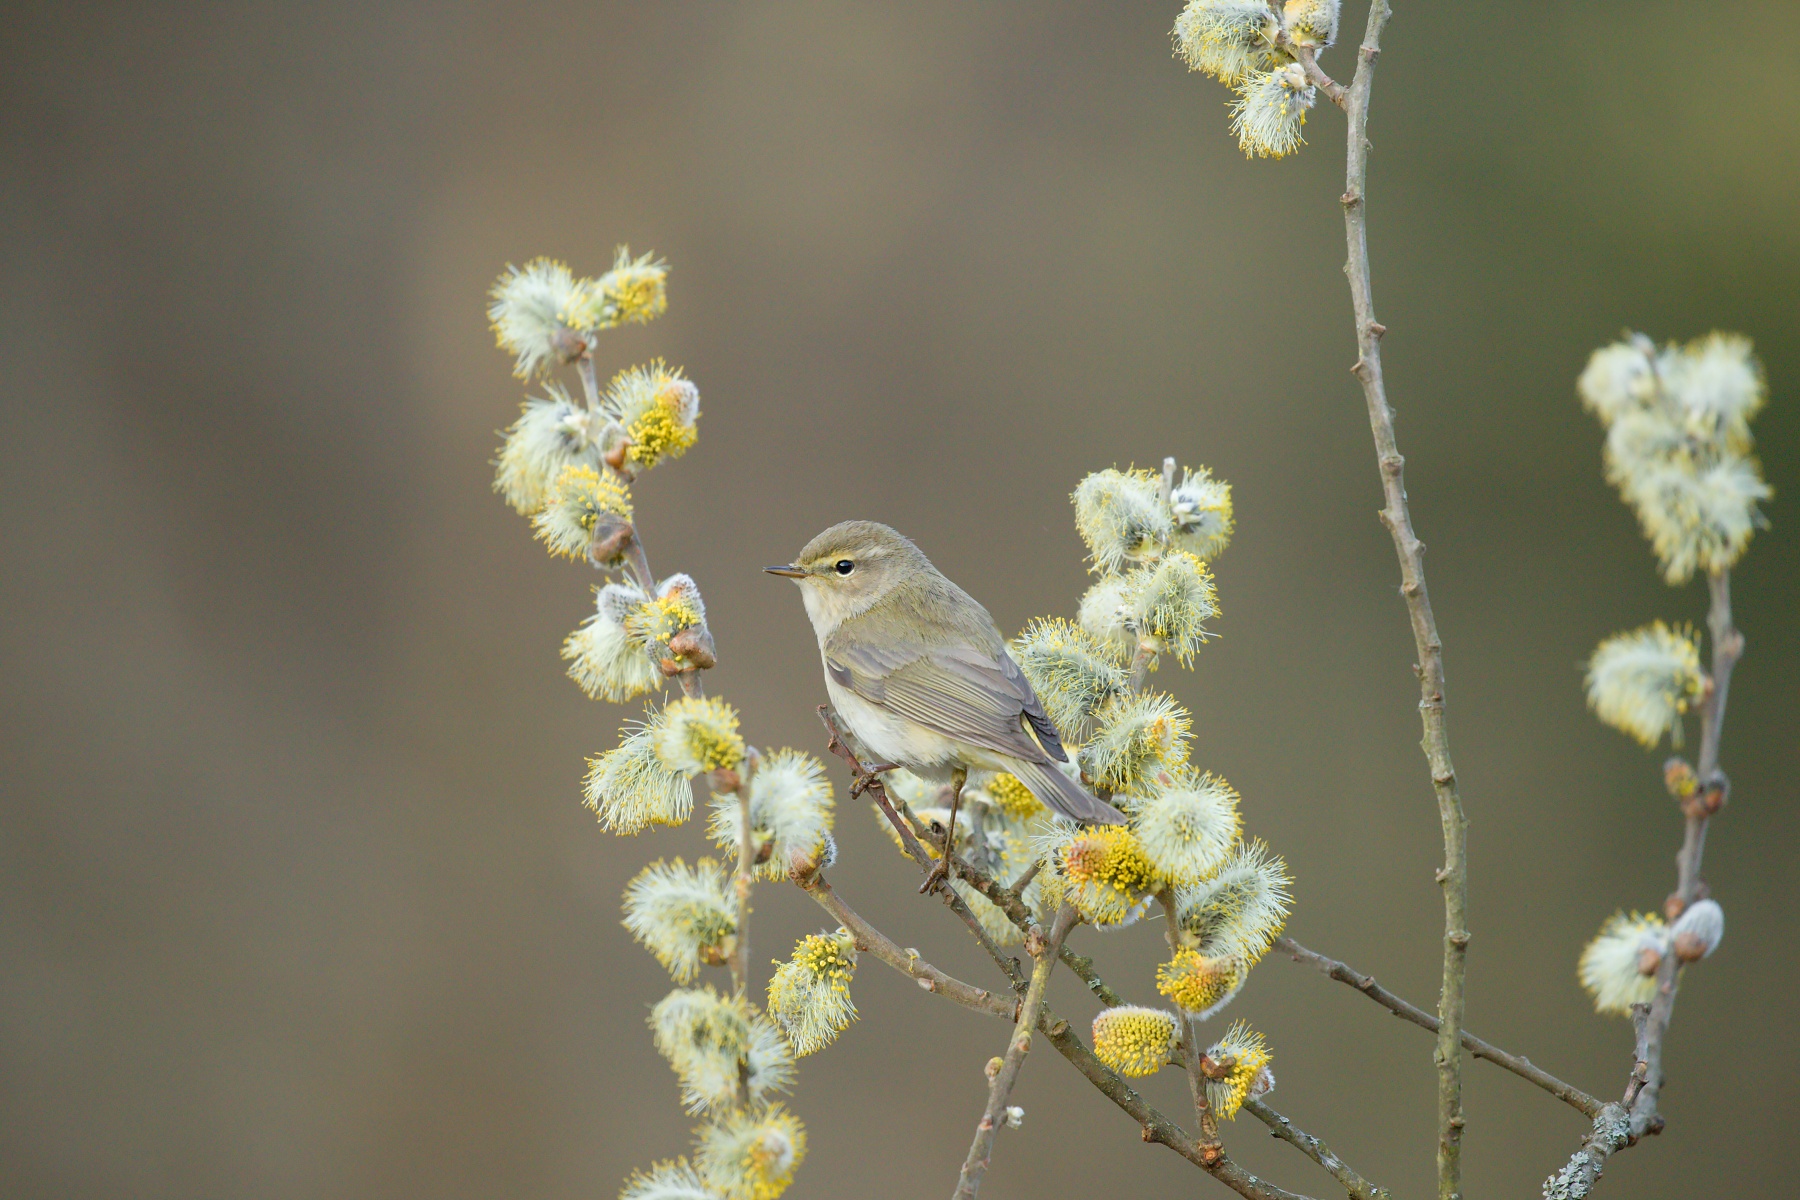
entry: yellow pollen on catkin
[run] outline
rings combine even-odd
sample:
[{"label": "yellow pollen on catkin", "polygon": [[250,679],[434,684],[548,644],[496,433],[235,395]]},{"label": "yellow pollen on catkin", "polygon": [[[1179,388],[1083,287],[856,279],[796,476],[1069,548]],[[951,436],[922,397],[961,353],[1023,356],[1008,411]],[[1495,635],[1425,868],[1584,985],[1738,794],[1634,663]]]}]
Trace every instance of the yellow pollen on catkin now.
[{"label": "yellow pollen on catkin", "polygon": [[1127,1077],[1141,1077],[1156,1073],[1167,1063],[1177,1041],[1179,1025],[1175,1015],[1166,1011],[1135,1006],[1121,1006],[1104,1010],[1095,1017],[1092,1028],[1094,1053],[1107,1065]]},{"label": "yellow pollen on catkin", "polygon": [[1085,830],[1068,844],[1063,857],[1063,871],[1072,881],[1105,883],[1124,890],[1146,890],[1156,882],[1156,873],[1134,835],[1123,826],[1113,825]]},{"label": "yellow pollen on catkin", "polygon": [[658,756],[672,769],[692,775],[718,770],[736,770],[746,755],[746,745],[738,730],[738,715],[732,707],[717,697],[701,698],[683,697],[670,702],[657,716],[654,727],[657,732],[656,749]]},{"label": "yellow pollen on catkin", "polygon": [[1205,1088],[1208,1104],[1217,1116],[1234,1120],[1258,1075],[1270,1064],[1272,1056],[1261,1035],[1241,1021],[1234,1024],[1222,1039],[1210,1048],[1206,1054],[1217,1063],[1234,1060],[1223,1079],[1209,1079]]},{"label": "yellow pollen on catkin", "polygon": [[655,405],[647,409],[629,424],[626,430],[631,442],[627,454],[634,463],[651,467],[663,457],[679,457],[697,441],[697,425],[681,421],[681,398],[672,390],[666,388],[658,392]]},{"label": "yellow pollen on catkin", "polygon": [[996,775],[986,786],[985,790],[1008,817],[1015,819],[1024,819],[1045,811],[1044,806],[1029,789],[1014,775],[1002,772]]},{"label": "yellow pollen on catkin", "polygon": [[600,282],[605,299],[620,322],[644,323],[667,310],[667,302],[663,271],[643,268],[626,268],[607,273]]},{"label": "yellow pollen on catkin", "polygon": [[679,632],[702,624],[705,618],[681,592],[676,591],[644,603],[628,613],[623,623],[625,628],[632,638],[644,644],[666,644]]},{"label": "yellow pollen on catkin", "polygon": [[1080,831],[1061,846],[1057,866],[1066,886],[1066,897],[1090,923],[1099,926],[1128,922],[1140,914],[1146,896],[1161,881],[1135,836],[1125,826],[1101,826]]},{"label": "yellow pollen on catkin", "polygon": [[1159,966],[1156,978],[1158,991],[1185,1010],[1191,1012],[1206,1012],[1230,995],[1243,981],[1245,969],[1241,960],[1235,957],[1209,958],[1190,948],[1176,951],[1172,960]]},{"label": "yellow pollen on catkin", "polygon": [[842,928],[835,933],[810,935],[797,943],[789,960],[778,963],[767,987],[767,1012],[786,1034],[797,1056],[806,1056],[832,1043],[857,1015],[849,992],[856,964],[854,941]]}]

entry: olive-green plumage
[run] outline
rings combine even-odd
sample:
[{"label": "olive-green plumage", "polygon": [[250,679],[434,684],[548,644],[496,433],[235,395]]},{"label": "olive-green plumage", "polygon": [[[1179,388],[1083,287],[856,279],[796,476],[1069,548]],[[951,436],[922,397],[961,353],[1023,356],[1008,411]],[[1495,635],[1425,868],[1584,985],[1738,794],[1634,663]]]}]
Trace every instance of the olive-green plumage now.
[{"label": "olive-green plumage", "polygon": [[913,543],[887,525],[852,520],[833,526],[811,540],[793,564],[768,569],[796,580],[819,642],[829,696],[849,730],[871,754],[928,778],[947,778],[957,768],[998,770],[1013,773],[1048,807],[1078,821],[1113,823],[1123,820],[1117,810],[1095,798],[1051,763],[1068,760],[1059,735],[984,607],[938,571]]}]

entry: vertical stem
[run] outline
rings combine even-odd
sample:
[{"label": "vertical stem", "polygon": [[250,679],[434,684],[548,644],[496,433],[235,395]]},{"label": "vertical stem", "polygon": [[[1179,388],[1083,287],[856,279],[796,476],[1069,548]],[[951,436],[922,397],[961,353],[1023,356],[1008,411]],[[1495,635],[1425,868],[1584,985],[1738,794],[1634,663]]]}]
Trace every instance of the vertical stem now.
[{"label": "vertical stem", "polygon": [[[1198,1043],[1198,1026],[1188,1013],[1177,1006],[1176,1011],[1180,1023],[1182,1063],[1188,1075],[1191,1099],[1194,1107],[1203,1145],[1212,1144],[1216,1139],[1216,1120],[1208,1121],[1212,1116],[1205,1095],[1205,1080],[1200,1068],[1201,1048]],[[1180,950],[1177,912],[1171,888],[1164,888],[1157,897],[1165,915],[1165,929],[1166,941],[1172,957]],[[1207,1137],[1209,1128],[1213,1136]]]},{"label": "vertical stem", "polygon": [[973,1200],[990,1161],[993,1141],[1029,1048],[1043,1003],[1049,978],[1058,960],[1062,943],[1075,923],[1077,913],[1066,903],[1060,908],[1047,937],[1037,946],[1031,976],[1002,1065],[991,1083],[986,1107],[960,1173],[953,1200]]},{"label": "vertical stem", "polygon": [[1372,0],[1366,31],[1347,98],[1347,163],[1344,207],[1348,256],[1346,266],[1352,297],[1359,355],[1353,370],[1362,385],[1376,449],[1386,504],[1380,515],[1392,538],[1401,569],[1402,587],[1415,638],[1424,749],[1436,795],[1444,846],[1444,865],[1436,875],[1442,888],[1445,914],[1436,1066],[1438,1077],[1438,1191],[1440,1200],[1454,1200],[1462,1194],[1460,1153],[1463,1125],[1461,1060],[1467,933],[1466,824],[1450,754],[1445,711],[1442,648],[1426,586],[1422,559],[1424,548],[1413,530],[1404,487],[1403,464],[1385,391],[1380,352],[1384,327],[1375,318],[1367,237],[1366,192],[1368,165],[1367,117],[1374,65],[1379,54],[1379,36],[1392,11],[1386,0]]},{"label": "vertical stem", "polygon": [[751,806],[751,782],[760,760],[753,748],[747,754],[740,783],[736,791],[740,821],[738,853],[734,884],[736,903],[736,931],[731,966],[735,994],[740,997],[746,995],[749,984],[750,923],[751,909],[750,899],[754,880],[754,855]]},{"label": "vertical stem", "polygon": [[[637,527],[634,522],[626,548],[627,559],[626,569],[646,595],[656,595],[657,582]],[[576,362],[589,412],[597,412],[601,403],[595,368],[590,354],[583,354]],[[689,668],[676,676],[685,696],[696,699],[704,694],[703,686],[696,671]],[[629,477],[608,465],[606,469],[623,482],[629,482]]]},{"label": "vertical stem", "polygon": [[[1733,623],[1728,570],[1709,575],[1710,605],[1708,619],[1712,655],[1711,686],[1702,706],[1702,737],[1697,772],[1704,785],[1718,773],[1724,718],[1731,675],[1744,649],[1744,639]],[[1645,1079],[1632,1104],[1632,1132],[1641,1133],[1655,1121],[1662,1077],[1661,1056],[1676,997],[1681,965],[1675,953],[1665,954],[1658,971],[1658,985],[1646,1024],[1639,1057],[1646,1065]],[[1678,908],[1683,909],[1697,898],[1701,881],[1700,873],[1709,818],[1705,814],[1686,817],[1683,844],[1676,857]]]},{"label": "vertical stem", "polygon": [[595,369],[590,353],[584,353],[577,361],[577,370],[583,385],[586,404],[590,412],[598,411],[600,403],[600,398]]}]

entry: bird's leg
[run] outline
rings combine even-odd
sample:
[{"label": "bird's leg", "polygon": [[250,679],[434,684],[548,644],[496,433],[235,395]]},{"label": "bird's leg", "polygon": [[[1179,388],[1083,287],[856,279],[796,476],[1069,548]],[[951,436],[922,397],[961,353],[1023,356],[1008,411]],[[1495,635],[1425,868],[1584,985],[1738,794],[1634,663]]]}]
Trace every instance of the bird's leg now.
[{"label": "bird's leg", "polygon": [[900,768],[899,764],[889,763],[870,764],[866,768],[859,766],[855,773],[850,789],[850,797],[855,798],[861,795],[877,782],[882,773]]},{"label": "bird's leg", "polygon": [[955,829],[961,794],[967,778],[967,768],[959,766],[953,772],[949,819],[943,849],[938,862],[927,876],[919,890],[921,894],[928,893],[942,881],[952,878],[952,863],[955,851]]}]

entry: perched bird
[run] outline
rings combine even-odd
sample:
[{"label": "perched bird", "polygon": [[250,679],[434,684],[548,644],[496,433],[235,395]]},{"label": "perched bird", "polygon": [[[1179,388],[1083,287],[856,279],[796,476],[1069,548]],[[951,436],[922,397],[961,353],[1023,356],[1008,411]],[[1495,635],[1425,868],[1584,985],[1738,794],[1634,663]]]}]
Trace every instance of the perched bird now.
[{"label": "perched bird", "polygon": [[934,782],[954,782],[953,808],[969,769],[1011,772],[1047,807],[1079,822],[1119,823],[1122,816],[1052,764],[1068,761],[1059,735],[986,610],[934,567],[913,542],[885,524],[850,520],[830,527],[810,541],[793,563],[764,569],[796,580],[819,643],[830,701],[849,730],[871,755]]}]

